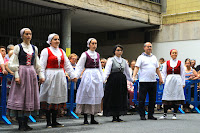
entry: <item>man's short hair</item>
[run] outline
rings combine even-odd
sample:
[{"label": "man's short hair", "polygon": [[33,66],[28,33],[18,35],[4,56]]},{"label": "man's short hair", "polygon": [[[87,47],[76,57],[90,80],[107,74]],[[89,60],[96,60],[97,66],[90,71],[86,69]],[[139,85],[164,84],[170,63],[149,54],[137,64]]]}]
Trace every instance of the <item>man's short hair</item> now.
[{"label": "man's short hair", "polygon": [[15,47],[13,46],[15,45],[11,44],[7,46],[7,50],[10,50],[11,47]]},{"label": "man's short hair", "polygon": [[0,49],[3,48],[6,50],[6,47],[4,46],[0,46]]},{"label": "man's short hair", "polygon": [[144,43],[144,46],[147,46],[145,45],[150,43],[152,46],[152,43],[151,42],[148,42]]}]

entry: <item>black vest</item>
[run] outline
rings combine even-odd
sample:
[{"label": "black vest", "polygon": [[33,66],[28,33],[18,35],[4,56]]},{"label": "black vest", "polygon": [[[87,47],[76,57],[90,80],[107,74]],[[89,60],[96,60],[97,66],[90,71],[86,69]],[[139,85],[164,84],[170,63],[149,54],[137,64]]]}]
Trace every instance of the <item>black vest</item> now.
[{"label": "black vest", "polygon": [[19,65],[33,65],[35,57],[35,49],[34,45],[32,45],[33,51],[32,56],[28,55],[23,49],[22,45],[20,44],[18,44],[20,48],[20,51],[18,57],[19,61]]}]

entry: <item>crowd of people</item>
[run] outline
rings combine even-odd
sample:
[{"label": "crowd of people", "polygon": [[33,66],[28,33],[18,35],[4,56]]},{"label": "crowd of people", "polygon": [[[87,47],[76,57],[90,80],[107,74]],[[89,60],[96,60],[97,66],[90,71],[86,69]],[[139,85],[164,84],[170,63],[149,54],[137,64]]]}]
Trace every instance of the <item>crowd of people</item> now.
[{"label": "crowd of people", "polygon": [[[80,77],[81,81],[79,86],[74,86],[75,93],[76,113],[84,116],[83,124],[88,126],[88,115],[91,116],[90,124],[100,124],[94,118],[96,114],[107,116],[112,116],[112,122],[124,122],[119,116],[127,114],[128,109],[135,109],[136,107],[132,101],[134,92],[133,84],[139,79],[139,99],[138,111],[141,120],[158,120],[154,115],[154,111],[156,98],[157,84],[157,76],[160,84],[165,84],[162,98],[164,110],[164,115],[158,119],[167,119],[167,110],[173,108],[174,111],[172,119],[177,119],[176,115],[179,105],[183,103],[186,113],[190,107],[188,103],[184,104],[185,98],[183,88],[185,85],[185,80],[194,80],[199,78],[200,70],[199,72],[200,66],[195,67],[196,61],[192,59],[186,59],[184,63],[177,59],[178,52],[175,48],[168,52],[172,59],[165,62],[164,58],[161,58],[158,63],[156,56],[152,54],[152,45],[149,41],[144,44],[144,51],[136,60],[132,60],[129,67],[129,63],[126,59],[122,58],[123,50],[124,50],[122,45],[115,45],[113,49],[113,57],[108,58],[107,60],[104,58],[100,58],[100,54],[96,52],[97,46],[97,40],[94,38],[89,38],[87,42],[88,50],[82,53],[79,59],[77,55],[74,53],[67,57],[64,50],[59,48],[60,42],[60,38],[58,34],[54,33],[50,34],[47,41],[49,47],[42,50],[39,58],[37,47],[31,44],[32,32],[29,28],[24,28],[20,30],[20,35],[23,41],[21,44],[13,45],[9,45],[7,48],[7,55],[5,46],[0,46],[0,60],[1,72],[5,74],[9,73],[13,75],[8,92],[9,92],[7,103],[8,116],[12,118],[16,116],[19,126],[18,130],[27,131],[34,129],[28,125],[28,115],[37,115],[38,111],[41,110],[45,113],[47,123],[45,128],[63,127],[64,125],[57,122],[57,115],[60,110],[66,110],[66,103],[69,99],[70,83],[66,80],[76,82]],[[145,117],[145,101],[147,93],[149,94],[148,117]],[[37,76],[39,76],[39,84],[38,81]]]}]

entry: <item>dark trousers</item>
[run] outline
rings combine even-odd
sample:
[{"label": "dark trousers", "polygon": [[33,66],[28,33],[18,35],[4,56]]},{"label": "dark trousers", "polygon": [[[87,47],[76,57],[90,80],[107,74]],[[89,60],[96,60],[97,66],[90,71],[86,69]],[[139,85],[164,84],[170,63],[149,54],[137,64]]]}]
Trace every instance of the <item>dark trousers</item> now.
[{"label": "dark trousers", "polygon": [[140,82],[139,85],[140,83],[139,94],[139,108],[138,106],[140,116],[145,116],[145,101],[147,93],[148,91],[149,97],[148,113],[148,116],[153,116],[154,112],[155,103],[156,99],[157,83],[158,82]]}]

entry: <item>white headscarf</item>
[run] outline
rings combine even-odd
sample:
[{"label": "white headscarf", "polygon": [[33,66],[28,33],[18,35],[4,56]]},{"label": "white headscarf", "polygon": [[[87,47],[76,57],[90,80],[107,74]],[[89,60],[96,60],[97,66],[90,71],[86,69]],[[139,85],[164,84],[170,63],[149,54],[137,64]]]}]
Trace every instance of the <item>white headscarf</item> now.
[{"label": "white headscarf", "polygon": [[22,28],[20,31],[20,35],[22,39],[23,33],[24,35],[25,30],[31,30],[28,28]]},{"label": "white headscarf", "polygon": [[89,45],[92,40],[97,40],[94,38],[89,38],[87,42],[87,46],[89,49]]},{"label": "white headscarf", "polygon": [[50,34],[49,33],[48,40],[49,41],[45,41],[50,45],[52,45],[50,43],[53,38],[55,35],[60,36],[58,34],[54,33]]}]

